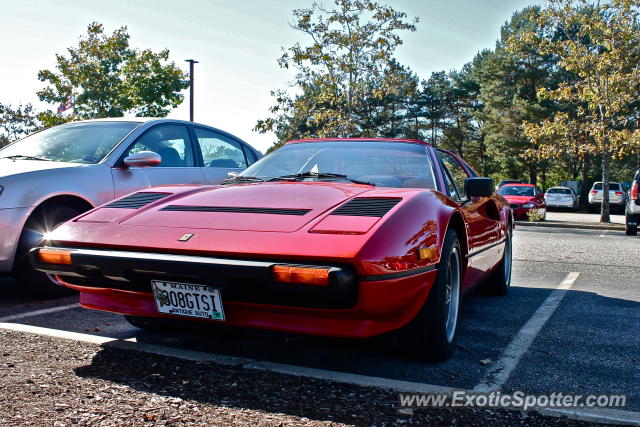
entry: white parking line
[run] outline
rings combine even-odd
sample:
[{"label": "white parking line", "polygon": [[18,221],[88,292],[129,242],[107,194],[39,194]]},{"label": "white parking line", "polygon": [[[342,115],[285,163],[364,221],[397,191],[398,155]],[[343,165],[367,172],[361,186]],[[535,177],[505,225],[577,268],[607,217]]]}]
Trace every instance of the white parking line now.
[{"label": "white parking line", "polygon": [[474,391],[491,391],[499,389],[508,379],[522,357],[531,345],[539,332],[554,312],[568,291],[579,277],[579,272],[570,272],[562,282],[557,287],[545,300],[505,349],[492,369],[488,372],[480,383],[474,387]]},{"label": "white parking line", "polygon": [[[194,351],[159,345],[140,343],[133,338],[123,340],[93,335],[13,323],[0,323],[0,329],[34,334],[106,346],[110,346],[156,354],[192,361],[205,361],[230,366],[240,366],[247,369],[262,370],[308,378],[312,378],[365,387],[374,387],[401,392],[416,393],[433,393],[452,394],[457,390],[470,391],[458,388],[377,377],[289,365],[244,358]],[[568,410],[549,408],[534,408],[543,414],[558,417],[562,417],[593,422],[640,425],[640,412],[610,409],[584,409]]]},{"label": "white parking line", "polygon": [[81,306],[77,303],[72,304],[44,309],[26,312],[8,316],[0,317],[0,322],[8,322],[24,318],[47,314],[67,310],[80,307]]}]

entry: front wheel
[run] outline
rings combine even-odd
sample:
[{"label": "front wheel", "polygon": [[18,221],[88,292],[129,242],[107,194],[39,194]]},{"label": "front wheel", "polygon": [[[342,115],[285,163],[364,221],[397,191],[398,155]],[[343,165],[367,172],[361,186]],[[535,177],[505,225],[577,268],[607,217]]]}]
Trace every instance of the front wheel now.
[{"label": "front wheel", "polygon": [[449,359],[454,350],[457,330],[460,301],[460,293],[462,273],[462,253],[457,235],[454,230],[448,230],[446,235],[436,278],[429,293],[427,300],[421,310],[411,322],[399,331],[401,337],[399,344],[415,358],[432,362],[441,362]]},{"label": "front wheel", "polygon": [[28,254],[31,249],[42,244],[44,235],[58,225],[79,215],[81,211],[68,206],[57,205],[45,208],[40,207],[27,222],[21,234],[13,274],[20,283],[32,296],[40,298],[54,298],[70,294],[74,292],[68,288],[54,284],[47,274],[36,270],[30,265]]},{"label": "front wheel", "polygon": [[627,213],[625,219],[625,234],[628,235],[633,236],[637,235],[637,216],[633,215],[631,215]]}]

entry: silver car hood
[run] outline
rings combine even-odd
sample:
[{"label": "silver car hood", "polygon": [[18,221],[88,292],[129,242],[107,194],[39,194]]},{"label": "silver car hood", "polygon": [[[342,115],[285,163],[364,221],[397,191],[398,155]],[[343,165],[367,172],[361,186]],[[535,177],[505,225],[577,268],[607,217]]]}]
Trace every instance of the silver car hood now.
[{"label": "silver car hood", "polygon": [[83,163],[73,163],[35,160],[23,160],[19,159],[15,160],[7,159],[0,159],[0,178],[8,177],[9,176],[24,173],[44,170],[57,169],[83,166]]}]

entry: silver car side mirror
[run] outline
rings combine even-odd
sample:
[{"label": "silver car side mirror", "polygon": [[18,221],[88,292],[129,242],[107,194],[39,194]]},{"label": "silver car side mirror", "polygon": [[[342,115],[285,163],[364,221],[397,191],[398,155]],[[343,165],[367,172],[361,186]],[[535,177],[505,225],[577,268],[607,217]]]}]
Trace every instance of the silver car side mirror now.
[{"label": "silver car side mirror", "polygon": [[124,164],[128,167],[143,167],[158,166],[162,160],[161,156],[157,153],[150,151],[140,151],[140,152],[127,156],[124,160]]}]

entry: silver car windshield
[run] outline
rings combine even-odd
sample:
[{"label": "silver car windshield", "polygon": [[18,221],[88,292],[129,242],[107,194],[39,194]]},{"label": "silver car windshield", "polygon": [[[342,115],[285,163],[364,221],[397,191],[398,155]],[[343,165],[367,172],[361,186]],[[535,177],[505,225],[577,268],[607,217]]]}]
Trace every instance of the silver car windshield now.
[{"label": "silver car windshield", "polygon": [[88,122],[71,123],[50,128],[24,138],[0,150],[0,158],[43,160],[61,162],[82,163],[89,164],[98,163],[132,130],[140,124],[139,122]]},{"label": "silver car windshield", "polygon": [[419,143],[376,141],[361,140],[363,141],[323,141],[292,143],[277,150],[255,163],[240,174],[235,182],[248,181],[252,178],[256,180],[277,180],[281,179],[298,180],[338,180],[343,179],[376,185],[382,187],[431,188],[436,188],[431,161],[426,147]]}]

